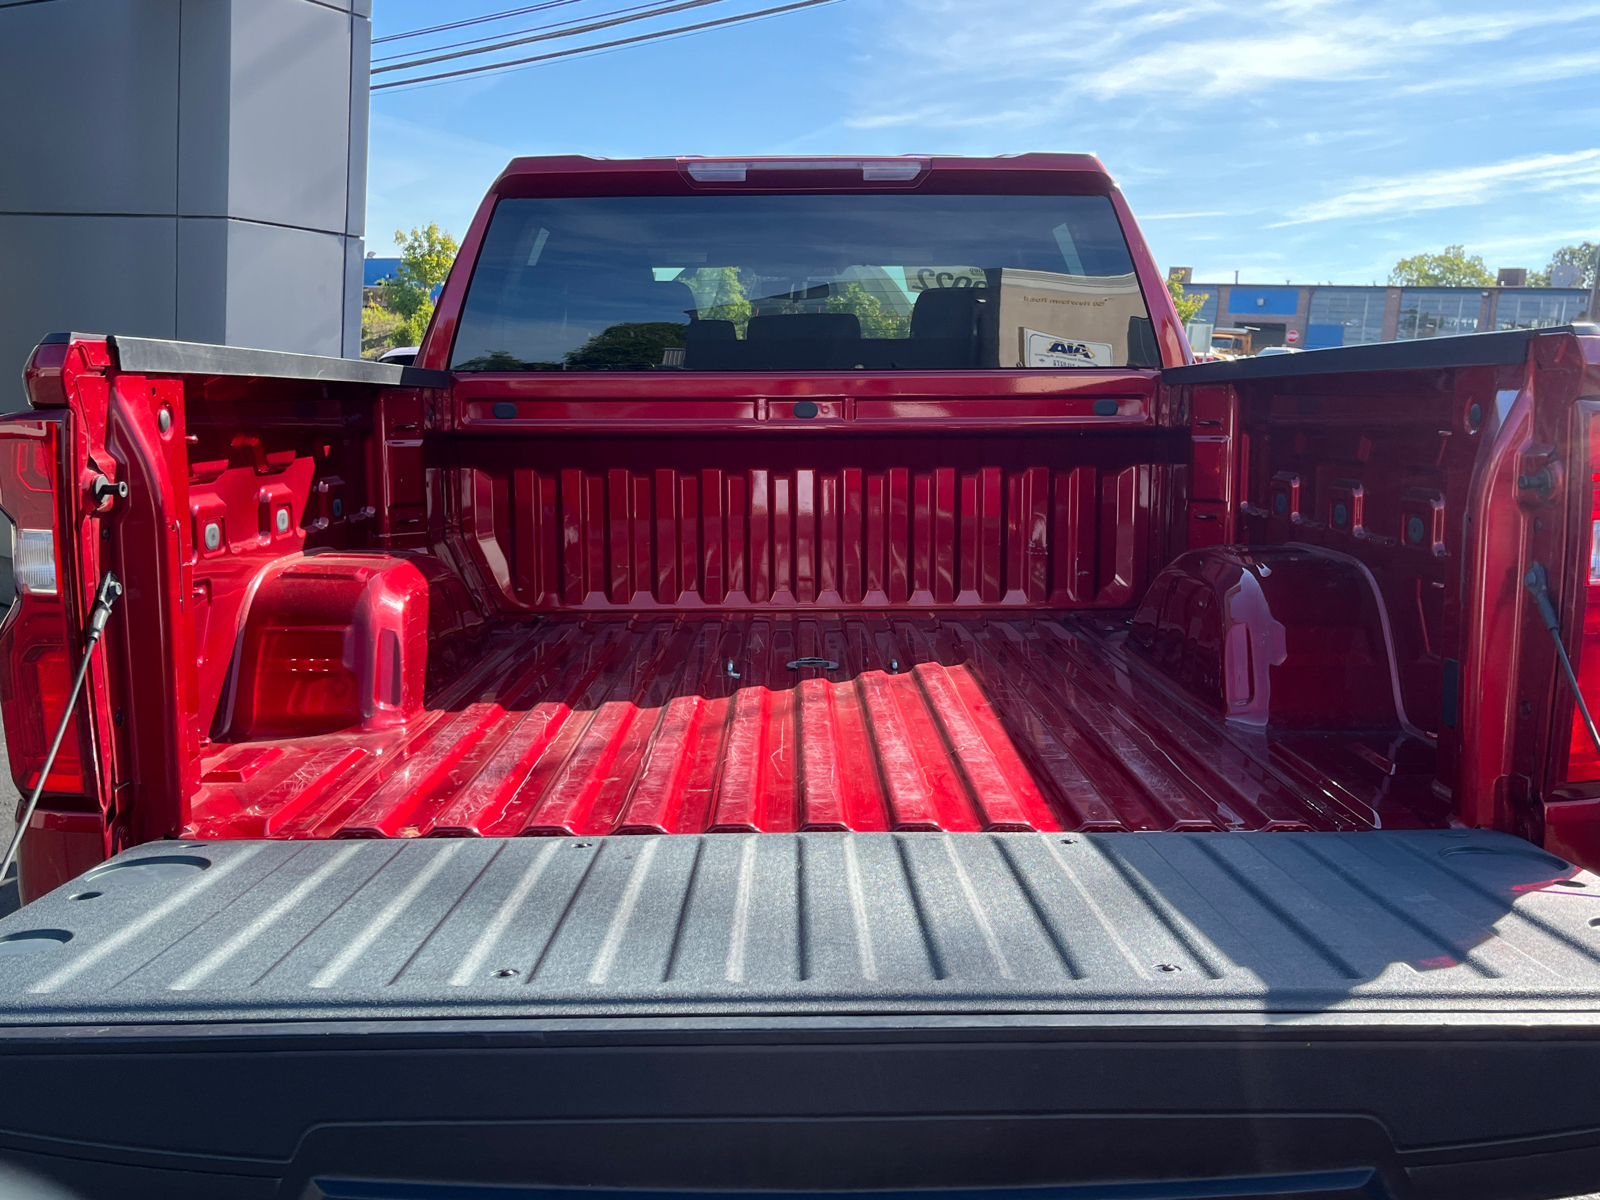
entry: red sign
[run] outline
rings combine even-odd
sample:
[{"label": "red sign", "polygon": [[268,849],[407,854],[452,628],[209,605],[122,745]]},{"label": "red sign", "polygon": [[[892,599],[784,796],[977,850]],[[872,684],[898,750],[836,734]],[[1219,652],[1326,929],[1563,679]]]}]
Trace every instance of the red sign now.
[{"label": "red sign", "polygon": [[1286,332],[1286,339],[1289,345],[1293,345],[1298,341],[1300,336],[1299,331],[1291,329]]}]

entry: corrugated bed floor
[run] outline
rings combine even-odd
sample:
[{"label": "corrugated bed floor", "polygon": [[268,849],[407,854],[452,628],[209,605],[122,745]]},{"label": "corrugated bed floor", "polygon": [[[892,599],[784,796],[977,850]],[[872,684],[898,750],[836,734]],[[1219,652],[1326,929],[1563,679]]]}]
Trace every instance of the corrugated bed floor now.
[{"label": "corrugated bed floor", "polygon": [[1403,734],[1272,735],[1229,728],[1188,701],[1125,646],[1123,624],[1070,616],[907,614],[869,618],[766,615],[747,617],[562,618],[508,630],[456,697],[407,730],[223,746],[208,761],[188,832],[197,837],[384,837],[835,830],[1342,830],[1443,827],[1448,806],[1431,793],[1433,749]]}]

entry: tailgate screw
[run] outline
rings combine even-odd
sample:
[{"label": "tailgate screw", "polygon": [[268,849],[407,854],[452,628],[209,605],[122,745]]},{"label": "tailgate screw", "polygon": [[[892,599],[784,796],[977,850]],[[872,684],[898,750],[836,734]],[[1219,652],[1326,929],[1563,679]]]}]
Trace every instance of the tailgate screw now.
[{"label": "tailgate screw", "polygon": [[288,532],[291,524],[291,518],[289,510],[285,508],[279,508],[276,514],[275,520],[277,531],[281,534]]},{"label": "tailgate screw", "polygon": [[512,968],[502,968],[494,971],[494,976],[498,978],[509,978],[517,976],[519,973],[518,969]]},{"label": "tailgate screw", "polygon": [[90,489],[93,500],[97,506],[104,504],[107,499],[126,499],[129,493],[129,487],[125,480],[113,482],[103,473],[95,477],[91,484]]},{"label": "tailgate screw", "polygon": [[221,547],[222,535],[220,524],[212,521],[203,528],[203,541],[206,550],[214,552]]},{"label": "tailgate screw", "polygon": [[1068,845],[1076,844],[1076,839],[1071,837],[1066,837],[1061,839],[1061,844]]},{"label": "tailgate screw", "polygon": [[1181,965],[1169,963],[1156,964],[1156,970],[1168,973],[1182,971]]},{"label": "tailgate screw", "polygon": [[741,678],[740,673],[735,668],[735,661],[731,658],[727,660],[725,667],[726,673],[730,678]]}]

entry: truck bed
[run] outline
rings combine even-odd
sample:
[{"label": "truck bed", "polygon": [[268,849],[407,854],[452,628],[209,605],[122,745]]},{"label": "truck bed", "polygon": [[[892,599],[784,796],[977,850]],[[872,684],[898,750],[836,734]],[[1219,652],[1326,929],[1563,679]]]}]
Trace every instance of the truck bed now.
[{"label": "truck bed", "polygon": [[825,830],[977,831],[1342,830],[1439,828],[1448,824],[1448,802],[1434,793],[1432,743],[1400,731],[1274,732],[1229,725],[1195,703],[1130,647],[1122,619],[1066,614],[779,615],[558,617],[503,629],[475,672],[411,730],[335,734],[216,747],[191,808],[190,835],[202,838],[488,836]]}]

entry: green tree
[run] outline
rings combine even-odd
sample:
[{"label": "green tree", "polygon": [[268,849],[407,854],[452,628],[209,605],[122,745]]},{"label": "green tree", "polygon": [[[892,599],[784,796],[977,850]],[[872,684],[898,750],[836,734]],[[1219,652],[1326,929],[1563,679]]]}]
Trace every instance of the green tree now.
[{"label": "green tree", "polygon": [[1176,277],[1168,277],[1167,287],[1182,324],[1187,325],[1197,316],[1210,296],[1210,293],[1198,293],[1192,296],[1185,293],[1183,285]]},{"label": "green tree", "polygon": [[1600,244],[1585,242],[1564,246],[1554,252],[1545,270],[1528,273],[1528,286],[1541,287],[1551,286],[1551,276],[1555,267],[1563,265],[1570,265],[1582,268],[1582,274],[1577,286],[1593,288],[1595,284],[1596,259],[1600,254]]},{"label": "green tree", "polygon": [[1463,244],[1449,245],[1439,254],[1423,253],[1399,260],[1389,275],[1388,284],[1407,287],[1434,286],[1488,287],[1495,285],[1495,277],[1487,270],[1481,255],[1467,255]]},{"label": "green tree", "polygon": [[858,282],[849,282],[839,291],[832,291],[837,285],[831,285],[830,294],[824,303],[824,311],[832,313],[854,313],[860,321],[861,337],[903,339],[910,336],[910,315],[897,313],[884,305],[878,297],[868,293]]},{"label": "green tree", "polygon": [[395,341],[396,333],[405,323],[404,318],[375,302],[367,302],[362,308],[362,356],[375,358],[397,344],[410,344]]},{"label": "green tree", "polygon": [[420,342],[434,311],[433,292],[447,277],[459,248],[455,237],[432,223],[414,229],[408,234],[398,230],[393,237],[402,254],[396,275],[383,281],[380,291],[380,302],[383,308],[399,316],[403,322],[395,329],[393,345],[416,345]]},{"label": "green tree", "polygon": [[752,310],[738,267],[702,267],[685,271],[676,278],[689,287],[694,296],[698,320],[725,320],[733,322],[742,337]]},{"label": "green tree", "polygon": [[566,368],[576,370],[649,370],[662,364],[664,348],[684,346],[687,324],[667,322],[636,322],[618,324],[607,328],[565,356]]}]

